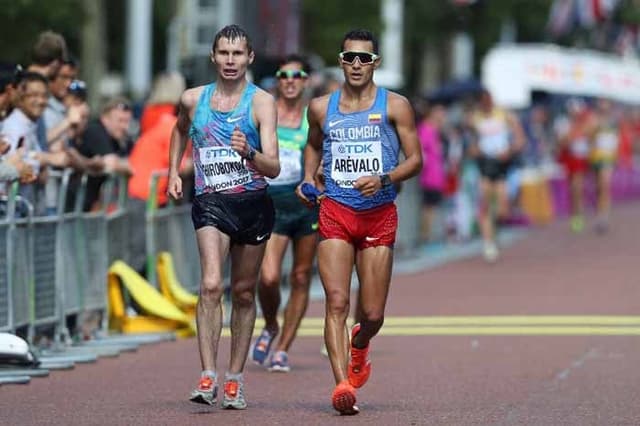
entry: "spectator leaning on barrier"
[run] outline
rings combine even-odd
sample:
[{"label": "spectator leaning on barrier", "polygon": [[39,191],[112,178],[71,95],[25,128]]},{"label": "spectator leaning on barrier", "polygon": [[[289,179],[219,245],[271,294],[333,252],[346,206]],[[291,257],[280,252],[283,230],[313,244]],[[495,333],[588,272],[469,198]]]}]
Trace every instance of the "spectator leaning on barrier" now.
[{"label": "spectator leaning on barrier", "polygon": [[[82,122],[86,121],[89,112],[88,105],[84,103],[70,106],[65,105],[64,101],[69,92],[69,88],[78,71],[77,63],[72,60],[68,60],[63,63],[55,76],[50,79],[49,84],[50,96],[43,117],[46,130],[47,149],[52,152],[60,152],[66,150],[70,140],[80,129]],[[47,214],[55,214],[57,208],[59,192],[59,180],[50,178],[45,185],[45,202]]]},{"label": "spectator leaning on barrier", "polygon": [[[31,55],[32,60],[27,69],[28,72],[32,72],[40,74],[48,80],[53,79],[58,73],[63,63],[68,60],[68,52],[65,39],[60,34],[50,31],[41,32],[32,48]],[[42,150],[48,150],[47,131],[43,118],[37,122],[37,131],[39,144]]]},{"label": "spectator leaning on barrier", "polygon": [[7,155],[3,155],[9,151],[10,146],[8,142],[0,140],[0,183],[2,183],[19,179],[21,183],[26,184],[33,182],[36,178],[36,177],[31,166],[23,160],[24,152],[24,148],[21,148]]},{"label": "spectator leaning on barrier", "polygon": [[[132,109],[128,99],[121,97],[114,97],[106,102],[102,108],[99,118],[91,122],[77,150],[86,157],[101,156],[104,162],[104,173],[131,174],[130,166],[127,158],[131,150],[132,145],[128,135],[128,130],[132,116]],[[99,199],[101,186],[107,179],[103,176],[92,176],[88,178],[85,202],[83,207],[85,211],[91,210]]]},{"label": "spectator leaning on barrier", "polygon": [[[22,148],[28,157],[34,174],[39,175],[41,170],[37,155],[42,150],[38,144],[37,129],[37,121],[41,116],[45,108],[48,92],[46,79],[40,74],[27,72],[21,75],[17,88],[16,107],[3,123],[3,136],[9,144],[8,153],[12,154]],[[21,193],[32,203],[36,202],[35,190],[29,187],[21,189]]]},{"label": "spectator leaning on barrier", "polygon": [[16,102],[15,107],[3,123],[3,131],[4,138],[10,143],[10,153],[22,147],[29,151],[41,151],[38,141],[37,130],[37,121],[42,115],[46,106],[48,94],[47,80],[40,74],[31,72],[27,72],[20,75],[17,84]]}]

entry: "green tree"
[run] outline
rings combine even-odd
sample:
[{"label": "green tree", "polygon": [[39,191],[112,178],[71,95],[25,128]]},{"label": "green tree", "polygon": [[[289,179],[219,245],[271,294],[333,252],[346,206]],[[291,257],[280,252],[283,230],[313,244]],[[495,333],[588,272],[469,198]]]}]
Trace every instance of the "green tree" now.
[{"label": "green tree", "polygon": [[81,26],[83,19],[81,4],[80,0],[58,0],[54,1],[36,0],[0,0],[0,48],[0,62],[13,63],[29,64],[31,47],[35,41],[39,33],[46,30],[51,30],[61,33],[65,38],[70,49],[74,53],[79,52],[81,33]]},{"label": "green tree", "polygon": [[382,21],[380,15],[380,2],[368,0],[325,0],[321,1],[315,0],[304,0],[302,9],[303,29],[304,39],[302,44],[307,52],[312,52],[319,55],[330,66],[336,64],[339,47],[345,33],[351,29],[358,28],[365,28],[379,34],[382,29]]},{"label": "green tree", "polygon": [[[450,0],[405,0],[405,40],[409,89],[419,91],[418,82],[421,71],[421,56],[428,45],[438,50],[438,56],[444,61],[448,60],[449,43],[453,34],[460,31],[468,32],[474,42],[474,59],[476,75],[482,59],[491,47],[499,41],[501,29],[504,22],[511,21],[516,27],[516,42],[540,42],[546,39],[546,23],[552,0],[480,0],[469,6],[457,6]],[[440,79],[446,79],[448,72],[445,66]]]}]

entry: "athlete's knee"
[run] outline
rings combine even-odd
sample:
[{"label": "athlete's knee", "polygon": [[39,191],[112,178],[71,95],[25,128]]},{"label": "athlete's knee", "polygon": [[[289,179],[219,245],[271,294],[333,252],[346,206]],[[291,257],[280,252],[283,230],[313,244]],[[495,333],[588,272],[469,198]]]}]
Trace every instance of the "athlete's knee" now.
[{"label": "athlete's knee", "polygon": [[200,297],[206,300],[219,300],[223,293],[223,284],[221,280],[215,278],[207,277],[203,277],[201,281],[200,292]]},{"label": "athlete's knee", "polygon": [[260,286],[263,287],[270,288],[268,289],[278,288],[280,284],[280,276],[277,274],[270,273],[266,272],[262,272],[260,278]]},{"label": "athlete's knee", "polygon": [[326,307],[327,313],[337,315],[348,315],[350,306],[349,299],[349,294],[343,291],[326,291]]},{"label": "athlete's knee", "polygon": [[361,320],[377,326],[382,327],[384,320],[384,309],[366,309],[362,308],[361,311]]},{"label": "athlete's knee", "polygon": [[293,287],[297,287],[308,288],[310,283],[311,275],[311,266],[297,266],[291,271],[290,278],[290,282]]},{"label": "athlete's knee", "polygon": [[231,295],[232,299],[232,303],[235,305],[249,306],[255,303],[255,292],[250,288],[242,287],[244,288],[240,288],[232,289]]}]

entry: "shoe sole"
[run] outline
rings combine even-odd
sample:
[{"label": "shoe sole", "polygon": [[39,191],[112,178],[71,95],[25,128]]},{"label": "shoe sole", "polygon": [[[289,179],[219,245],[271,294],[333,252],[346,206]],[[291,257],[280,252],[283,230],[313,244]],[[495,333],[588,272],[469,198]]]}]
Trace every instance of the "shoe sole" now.
[{"label": "shoe sole", "polygon": [[355,394],[345,389],[333,395],[332,402],[334,408],[342,415],[354,415],[359,413],[359,409],[355,406],[356,398]]},{"label": "shoe sole", "polygon": [[216,398],[210,399],[206,398],[203,394],[196,394],[198,395],[193,395],[190,397],[190,401],[196,403],[208,405],[214,405],[218,402]]},{"label": "shoe sole", "polygon": [[272,366],[268,368],[268,371],[271,372],[279,372],[286,373],[290,372],[290,367],[288,366],[279,366],[275,365],[277,366]]},{"label": "shoe sole", "polygon": [[223,402],[222,404],[222,408],[224,409],[228,409],[243,410],[247,408],[247,404],[246,403],[242,405],[234,405],[234,403],[230,402]]}]

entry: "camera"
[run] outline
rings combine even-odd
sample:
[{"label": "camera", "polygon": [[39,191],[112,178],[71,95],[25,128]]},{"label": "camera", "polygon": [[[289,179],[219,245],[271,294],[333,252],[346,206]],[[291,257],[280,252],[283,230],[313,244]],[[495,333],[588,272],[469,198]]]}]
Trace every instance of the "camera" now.
[{"label": "camera", "polygon": [[87,96],[86,84],[84,81],[75,79],[71,82],[69,86],[68,93],[84,101],[86,100]]}]

